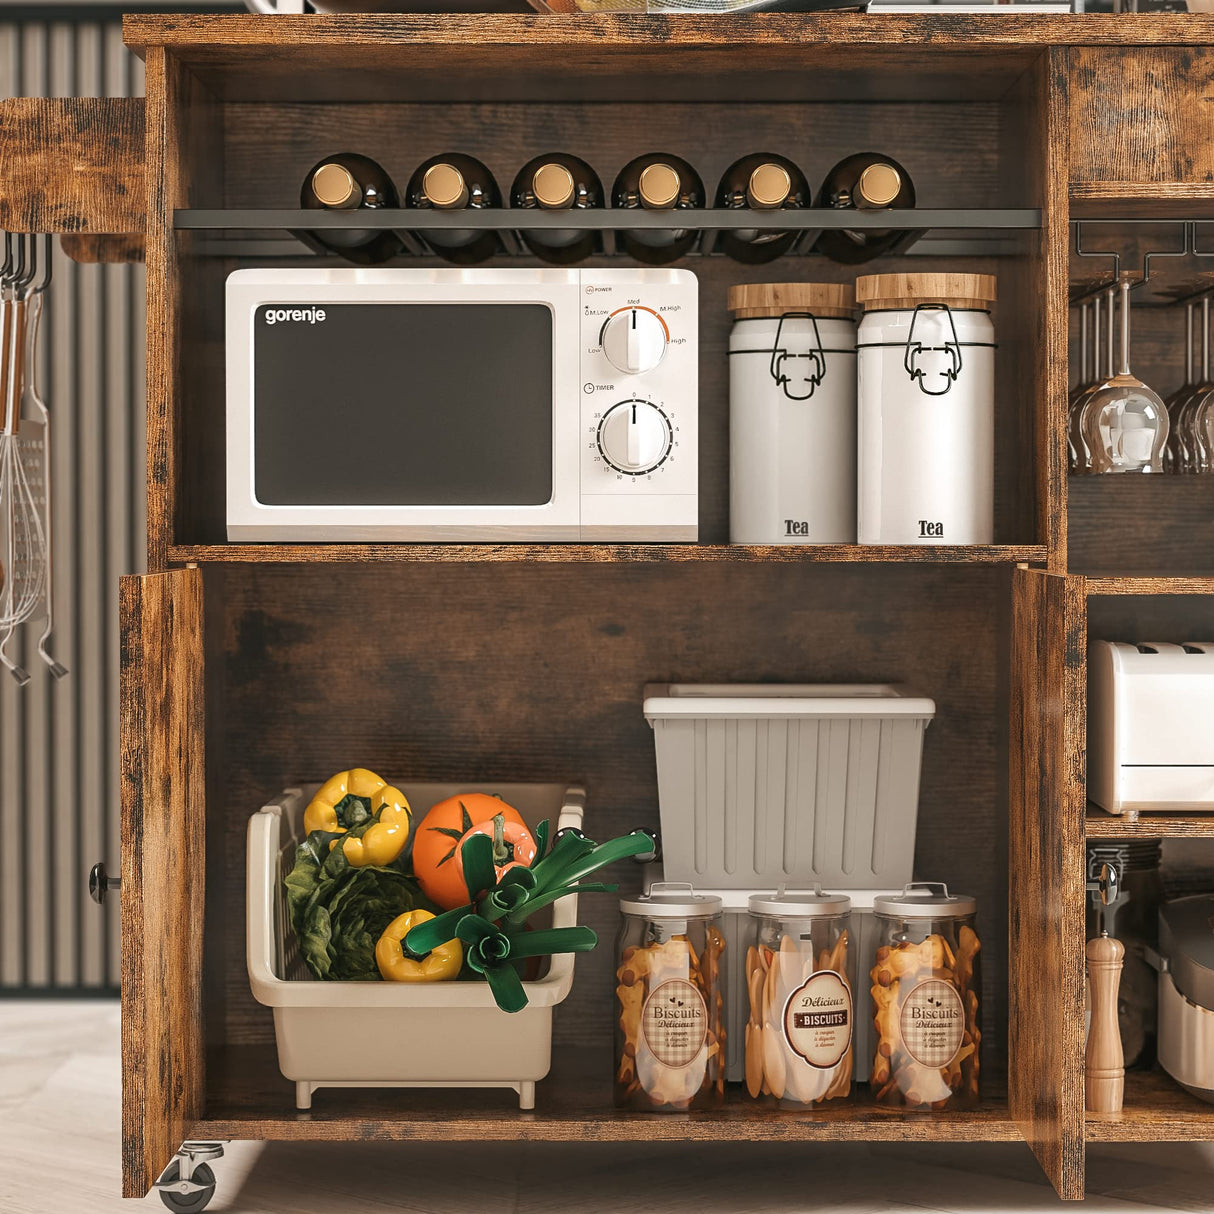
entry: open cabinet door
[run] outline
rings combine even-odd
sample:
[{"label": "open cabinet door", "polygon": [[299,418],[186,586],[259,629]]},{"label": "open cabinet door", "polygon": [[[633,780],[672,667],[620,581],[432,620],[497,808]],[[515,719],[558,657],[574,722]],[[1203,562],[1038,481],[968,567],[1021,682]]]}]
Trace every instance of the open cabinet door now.
[{"label": "open cabinet door", "polygon": [[1014,571],[1011,657],[1010,816],[1009,1102],[1013,1116],[1061,1198],[1078,1200],[1084,1196],[1083,1012],[1084,1008],[1084,750],[1086,605],[1084,579],[1021,568]]},{"label": "open cabinet door", "polygon": [[205,797],[204,788],[203,583],[199,569],[121,578],[122,975],[123,1191],[127,1197],[143,1197],[175,1153],[202,1109],[204,1077],[202,986]]}]

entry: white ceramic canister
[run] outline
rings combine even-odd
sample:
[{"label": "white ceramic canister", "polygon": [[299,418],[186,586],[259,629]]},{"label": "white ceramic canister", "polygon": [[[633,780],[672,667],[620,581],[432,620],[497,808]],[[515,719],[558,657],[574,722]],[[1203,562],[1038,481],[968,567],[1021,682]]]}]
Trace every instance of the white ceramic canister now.
[{"label": "white ceramic canister", "polygon": [[857,302],[864,312],[858,333],[858,538],[862,544],[991,544],[994,540],[994,331],[989,309],[996,296],[995,276],[982,274],[926,273],[868,275],[856,280]]},{"label": "white ceramic canister", "polygon": [[732,543],[770,545],[856,542],[856,533],[856,337],[853,287],[839,283],[739,284],[729,290],[729,307],[735,318],[730,337],[730,534]]}]

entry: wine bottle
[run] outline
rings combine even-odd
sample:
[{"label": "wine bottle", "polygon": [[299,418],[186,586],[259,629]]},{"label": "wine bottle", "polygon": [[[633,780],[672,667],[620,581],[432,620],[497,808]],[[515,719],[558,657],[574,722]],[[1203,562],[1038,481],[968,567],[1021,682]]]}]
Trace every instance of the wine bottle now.
[{"label": "wine bottle", "polygon": [[[300,206],[310,210],[348,210],[394,208],[399,206],[397,191],[387,172],[374,160],[356,153],[344,152],[324,158],[309,171],[301,187]],[[398,236],[391,230],[349,228],[314,230],[306,234],[312,243],[339,254],[351,262],[364,265],[381,264],[400,254],[403,247]]]},{"label": "wine bottle", "polygon": [[[519,170],[511,190],[511,207],[523,209],[561,210],[573,209],[580,210],[603,208],[604,199],[601,181],[591,166],[577,157],[562,152],[535,157]],[[551,264],[570,265],[594,254],[599,248],[598,233],[573,229],[523,229],[521,239],[532,254]]]},{"label": "wine bottle", "polygon": [[[445,153],[426,160],[416,169],[408,185],[405,202],[406,207],[452,211],[465,209],[480,210],[500,208],[502,204],[500,191],[489,169],[480,160],[458,153]],[[443,229],[439,230],[423,230],[419,233],[438,256],[458,265],[473,265],[484,261],[501,249],[500,238],[496,231],[469,229]]]},{"label": "wine bottle", "polygon": [[[612,203],[615,208],[666,211],[701,209],[705,206],[705,191],[700,177],[686,161],[674,155],[652,153],[638,157],[627,164],[616,178],[612,192]],[[674,261],[691,251],[699,239],[698,230],[677,229],[634,229],[617,231],[617,244],[632,257],[646,264],[659,265]]]},{"label": "wine bottle", "polygon": [[[808,208],[812,205],[812,192],[804,176],[794,163],[777,154],[755,153],[738,159],[723,175],[717,194],[717,207],[728,209],[748,209],[756,211],[793,210]],[[720,242],[721,249],[734,260],[749,264],[769,263],[789,251],[802,233],[798,231],[771,231],[760,229],[732,229],[721,231]]]},{"label": "wine bottle", "polygon": [[[819,197],[819,206],[827,208],[868,210],[892,208],[913,208],[915,204],[914,186],[907,171],[891,157],[876,153],[858,153],[841,160],[826,176]],[[814,250],[842,264],[856,264],[904,250],[923,234],[920,230],[826,229],[819,235]]]}]

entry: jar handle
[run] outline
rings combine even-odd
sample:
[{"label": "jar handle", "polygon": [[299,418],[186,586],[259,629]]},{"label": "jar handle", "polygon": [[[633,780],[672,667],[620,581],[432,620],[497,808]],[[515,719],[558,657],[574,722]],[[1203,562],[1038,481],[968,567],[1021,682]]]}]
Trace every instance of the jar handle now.
[{"label": "jar handle", "polygon": [[904,886],[903,893],[909,893],[917,889],[926,890],[930,892],[939,891],[946,899],[950,896],[947,884],[942,882],[918,881],[913,881],[908,883]]},{"label": "jar handle", "polygon": [[[789,399],[801,401],[810,399],[826,374],[825,354],[815,314],[809,312],[788,312],[781,314],[773,344],[768,373]],[[789,350],[782,341],[785,320],[809,320],[813,330],[813,343],[804,350],[797,349]],[[808,359],[812,369],[797,378],[809,385],[807,392],[801,395],[789,389],[794,378],[784,370],[784,363],[790,359]]]},{"label": "jar handle", "polygon": [[[921,393],[932,396],[940,396],[948,393],[961,372],[963,364],[961,351],[951,310],[947,304],[920,303],[915,308],[904,351],[904,367],[912,381],[917,383]],[[943,344],[929,345],[915,339],[916,329],[922,313],[943,313],[948,323],[951,340],[946,339]],[[947,353],[949,357],[947,366],[931,373],[944,378],[944,388],[933,390],[926,386],[927,371],[919,365],[920,356],[930,353]]]},{"label": "jar handle", "polygon": [[681,891],[694,892],[694,888],[691,882],[661,881],[650,883],[646,891],[647,896],[657,892]]}]

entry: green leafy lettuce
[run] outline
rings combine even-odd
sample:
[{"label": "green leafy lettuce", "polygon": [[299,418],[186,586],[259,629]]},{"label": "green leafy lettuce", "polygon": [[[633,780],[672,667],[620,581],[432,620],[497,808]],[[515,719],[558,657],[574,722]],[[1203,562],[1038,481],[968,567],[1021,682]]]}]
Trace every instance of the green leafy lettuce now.
[{"label": "green leafy lettuce", "polygon": [[[385,929],[399,915],[415,908],[433,909],[421,893],[414,879],[397,865],[352,867],[340,846],[329,848],[332,841],[346,836],[316,830],[297,848],[294,867],[285,880],[290,919],[307,966],[321,980],[369,981],[381,979],[375,958],[375,945]],[[375,821],[369,818],[348,833],[359,838]]]}]

